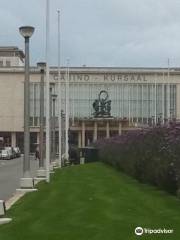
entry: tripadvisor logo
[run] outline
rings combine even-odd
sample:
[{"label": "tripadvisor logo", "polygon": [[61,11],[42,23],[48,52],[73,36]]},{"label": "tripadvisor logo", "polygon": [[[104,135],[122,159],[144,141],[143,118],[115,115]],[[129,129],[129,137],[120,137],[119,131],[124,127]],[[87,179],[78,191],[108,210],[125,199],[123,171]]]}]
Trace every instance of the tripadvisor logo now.
[{"label": "tripadvisor logo", "polygon": [[136,227],[135,230],[135,234],[140,236],[141,235],[143,234],[143,228],[141,227]]},{"label": "tripadvisor logo", "polygon": [[172,229],[166,229],[164,228],[160,229],[162,228],[156,229],[144,228],[140,227],[136,227],[135,230],[135,234],[139,236],[141,236],[143,234],[171,234],[175,231]]}]

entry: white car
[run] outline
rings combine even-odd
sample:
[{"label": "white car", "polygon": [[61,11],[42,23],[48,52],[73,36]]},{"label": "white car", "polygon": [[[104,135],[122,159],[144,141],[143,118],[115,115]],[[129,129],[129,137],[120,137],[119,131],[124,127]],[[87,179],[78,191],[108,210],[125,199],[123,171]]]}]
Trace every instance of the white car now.
[{"label": "white car", "polygon": [[11,159],[11,155],[9,151],[7,149],[3,149],[5,150],[2,150],[1,155],[1,159],[5,159],[10,160]]},{"label": "white car", "polygon": [[16,154],[13,148],[14,147],[5,147],[5,151],[6,149],[9,153],[11,158],[15,158],[16,156]]}]

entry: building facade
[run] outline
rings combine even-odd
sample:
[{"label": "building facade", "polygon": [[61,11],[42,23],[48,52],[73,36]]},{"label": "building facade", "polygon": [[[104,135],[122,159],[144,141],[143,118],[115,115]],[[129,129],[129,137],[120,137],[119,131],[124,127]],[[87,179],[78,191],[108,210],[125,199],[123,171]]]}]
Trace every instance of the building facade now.
[{"label": "building facade", "polygon": [[0,47],[0,67],[6,67],[23,66],[24,64],[24,56],[25,58],[23,51],[21,50],[17,47],[11,46],[13,47]]},{"label": "building facade", "polygon": [[[161,68],[105,68],[97,67],[93,68],[87,67],[81,67],[75,68],[71,67],[68,75],[66,67],[61,69],[62,120],[64,119],[65,107],[66,85],[66,81],[69,81],[70,138],[73,144],[83,147],[102,137],[108,137],[119,134],[144,126],[149,126],[166,123],[170,120],[175,119],[180,119],[180,69],[176,68],[169,69]],[[23,149],[23,136],[24,82],[24,68],[18,65],[14,66],[0,67],[0,137],[3,137],[6,145],[19,146]],[[31,150],[33,151],[39,140],[40,106],[40,82],[41,76],[38,67],[31,67],[30,72],[30,112]],[[95,110],[93,107],[94,100],[98,99],[99,93],[103,90],[108,93],[108,96],[111,101],[111,116],[106,118],[98,118],[94,117]],[[58,74],[57,67],[50,67],[50,82],[53,95],[58,93]],[[56,99],[55,104],[55,117],[51,121],[56,123],[53,126],[56,133],[56,142],[58,142],[58,126],[57,122],[58,110],[58,104]],[[46,98],[44,109],[46,112]],[[64,125],[64,121],[62,121],[62,130]],[[51,103],[51,110],[53,107],[53,103]]]}]

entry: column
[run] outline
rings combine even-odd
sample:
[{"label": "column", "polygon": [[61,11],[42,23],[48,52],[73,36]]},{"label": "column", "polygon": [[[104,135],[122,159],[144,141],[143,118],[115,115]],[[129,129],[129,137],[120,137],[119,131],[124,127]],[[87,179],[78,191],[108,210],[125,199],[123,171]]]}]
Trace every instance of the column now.
[{"label": "column", "polygon": [[16,147],[16,134],[17,133],[13,132],[11,134],[11,145],[12,147]]},{"label": "column", "polygon": [[37,132],[37,144],[41,143],[40,142],[40,132]]},{"label": "column", "polygon": [[123,123],[119,122],[118,130],[118,134],[121,135],[122,133],[122,124]]},{"label": "column", "polygon": [[106,138],[109,138],[110,136],[109,123],[107,120],[106,125]]},{"label": "column", "polygon": [[93,141],[96,141],[97,139],[97,122],[95,120],[94,124],[94,128],[93,137]]},{"label": "column", "polygon": [[78,147],[81,148],[81,133],[82,132],[78,131]]},{"label": "column", "polygon": [[86,122],[82,121],[82,147],[85,147],[85,123]]}]

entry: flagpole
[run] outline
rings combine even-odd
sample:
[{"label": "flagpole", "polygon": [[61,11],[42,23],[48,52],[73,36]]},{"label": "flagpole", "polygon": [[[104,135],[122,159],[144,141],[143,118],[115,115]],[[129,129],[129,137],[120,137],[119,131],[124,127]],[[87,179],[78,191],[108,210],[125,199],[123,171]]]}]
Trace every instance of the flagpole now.
[{"label": "flagpole", "polygon": [[155,101],[154,99],[155,103],[154,109],[155,123],[156,126],[157,122],[157,72],[155,75],[155,87],[154,91],[155,97],[154,95],[155,99]]},{"label": "flagpole", "polygon": [[65,102],[65,151],[66,161],[69,162],[69,59],[67,59],[67,63],[66,76],[66,85],[65,90],[66,88],[65,100],[66,104]]},{"label": "flagpole", "polygon": [[49,92],[49,85],[50,87],[49,78],[49,8],[50,8],[49,4],[49,0],[47,0],[46,3],[46,181],[49,182],[50,182],[50,144],[49,140],[50,136],[50,106],[49,99],[50,101]]},{"label": "flagpole", "polygon": [[167,82],[168,80],[167,87],[167,118],[169,122],[170,120],[170,80],[169,82],[170,74],[170,60],[168,57],[168,77]]},{"label": "flagpole", "polygon": [[164,81],[165,83],[164,70],[163,73],[163,78],[162,91],[162,121],[164,125],[165,115],[164,102]]},{"label": "flagpole", "polygon": [[141,90],[141,94],[142,100],[141,98],[142,103],[141,101],[142,107],[142,113],[141,118],[142,126],[144,123],[144,94],[143,90],[144,92],[143,83],[142,85]]},{"label": "flagpole", "polygon": [[62,109],[61,102],[61,79],[60,62],[60,12],[59,10],[57,11],[58,15],[58,108],[59,112],[58,110],[59,119],[58,117],[59,123],[59,152],[59,162],[58,164],[61,169],[62,166],[62,162],[61,158],[62,152],[61,145],[62,131],[61,114],[61,107]]}]

